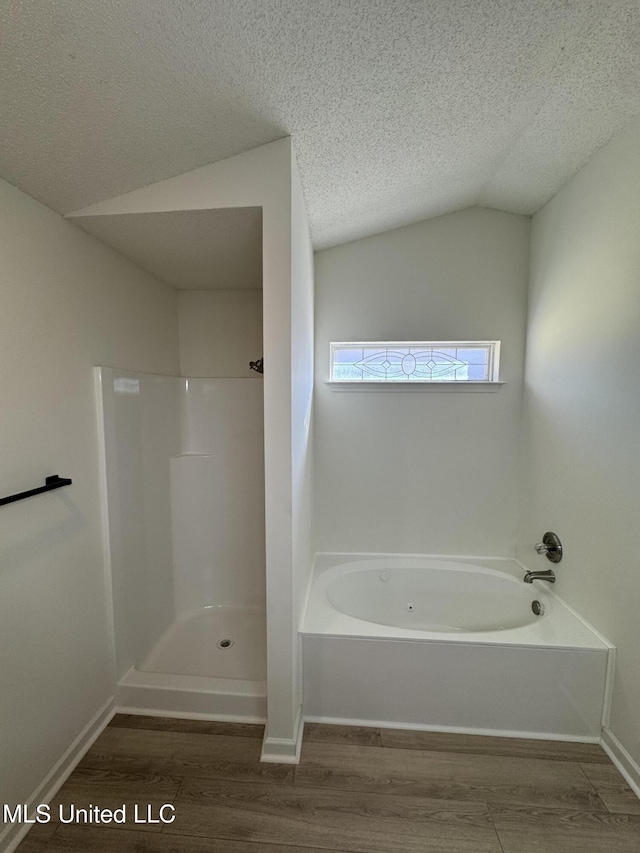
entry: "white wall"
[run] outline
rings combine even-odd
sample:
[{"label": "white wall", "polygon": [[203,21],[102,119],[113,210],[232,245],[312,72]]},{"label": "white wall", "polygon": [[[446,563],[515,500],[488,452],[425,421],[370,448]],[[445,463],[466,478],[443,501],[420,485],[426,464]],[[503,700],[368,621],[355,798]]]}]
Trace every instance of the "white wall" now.
[{"label": "white wall", "polygon": [[256,373],[249,368],[249,362],[262,358],[262,289],[244,290],[183,290],[179,292],[179,318],[181,371],[183,376],[196,377],[255,377]]},{"label": "white wall", "polygon": [[640,399],[638,393],[640,369],[640,121],[636,121],[605,146],[533,219],[525,401],[525,435],[522,507],[520,515],[519,557],[531,567],[546,568],[549,564],[531,551],[547,529],[559,534],[565,553],[557,569],[557,591],[611,640],[618,649],[610,729],[636,761],[640,764],[640,570],[637,529],[640,516]]},{"label": "white wall", "polygon": [[107,625],[98,441],[93,365],[104,364],[170,374],[178,372],[177,298],[173,289],[161,283],[29,197],[0,180],[0,396],[2,403],[0,478],[2,495],[38,486],[51,473],[73,478],[73,486],[0,508],[0,768],[0,802],[24,802],[112,693],[114,685]]},{"label": "white wall", "polygon": [[[517,505],[517,467],[521,404],[528,260],[529,219],[483,208],[472,208],[317,253],[316,258],[316,410],[315,420],[317,549],[321,551],[399,552],[508,556],[515,552]],[[334,391],[327,387],[330,340],[489,340],[502,340],[501,378],[507,382],[496,393],[425,391]]]}]

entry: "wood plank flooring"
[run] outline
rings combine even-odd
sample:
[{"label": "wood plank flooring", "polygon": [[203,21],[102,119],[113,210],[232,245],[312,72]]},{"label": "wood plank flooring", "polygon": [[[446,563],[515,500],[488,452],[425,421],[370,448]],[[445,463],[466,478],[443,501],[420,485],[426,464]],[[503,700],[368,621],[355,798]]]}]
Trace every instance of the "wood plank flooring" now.
[{"label": "wood plank flooring", "polygon": [[[259,763],[262,726],[119,715],[111,722],[60,791],[52,807],[53,823],[35,826],[18,849],[20,853],[62,853],[66,851],[105,853],[295,853],[536,853],[640,853],[640,803],[599,746],[355,727],[306,725],[301,764],[297,767]],[[78,825],[58,822],[58,806],[67,817],[71,806],[128,807],[126,824]],[[167,802],[176,807],[173,823],[133,824],[133,807],[135,803],[155,808]]]}]

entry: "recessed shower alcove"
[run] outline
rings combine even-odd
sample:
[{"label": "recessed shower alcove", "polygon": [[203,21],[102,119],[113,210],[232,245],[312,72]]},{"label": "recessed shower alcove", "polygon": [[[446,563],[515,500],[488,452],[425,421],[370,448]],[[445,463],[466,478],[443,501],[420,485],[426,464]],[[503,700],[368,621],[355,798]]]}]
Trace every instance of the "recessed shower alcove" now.
[{"label": "recessed shower alcove", "polygon": [[263,377],[249,368],[249,361],[262,357],[262,212],[259,207],[136,213],[81,218],[83,226],[177,288],[182,377],[155,375],[107,367],[96,368],[104,437],[104,477],[106,485],[115,664],[120,708],[260,720],[266,716],[266,589]]},{"label": "recessed shower alcove", "polygon": [[[281,140],[76,211],[67,218],[151,273],[150,285],[161,279],[176,288],[174,316],[179,328],[164,319],[168,341],[179,339],[179,368],[174,375],[153,375],[153,363],[127,364],[125,359],[98,360],[98,422],[103,435],[104,527],[110,553],[107,565],[116,707],[124,711],[267,722],[261,757],[264,762],[297,763],[302,741],[302,673],[297,629],[302,613],[312,560],[313,460],[311,450],[313,375],[313,252],[292,140]],[[250,369],[250,363],[264,360],[264,374]],[[127,333],[134,335],[140,330],[137,316]]]}]

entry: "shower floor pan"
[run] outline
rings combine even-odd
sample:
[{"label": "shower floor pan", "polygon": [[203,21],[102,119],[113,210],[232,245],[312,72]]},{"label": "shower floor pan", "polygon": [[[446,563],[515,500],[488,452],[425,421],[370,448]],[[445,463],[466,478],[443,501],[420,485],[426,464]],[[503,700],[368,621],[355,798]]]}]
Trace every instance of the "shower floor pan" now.
[{"label": "shower floor pan", "polygon": [[263,721],[266,715],[266,622],[263,610],[256,608],[226,607],[208,607],[171,624],[142,662],[126,674],[119,684],[116,703],[122,712],[252,721]]}]

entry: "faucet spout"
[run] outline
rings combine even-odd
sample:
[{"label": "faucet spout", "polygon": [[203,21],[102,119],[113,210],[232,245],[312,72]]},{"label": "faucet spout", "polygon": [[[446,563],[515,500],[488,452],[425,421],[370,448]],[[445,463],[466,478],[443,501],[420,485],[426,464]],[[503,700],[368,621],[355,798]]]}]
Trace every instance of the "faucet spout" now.
[{"label": "faucet spout", "polygon": [[531,584],[535,580],[544,580],[550,583],[555,583],[556,579],[554,571],[550,569],[543,571],[527,571],[524,577],[524,582]]}]

